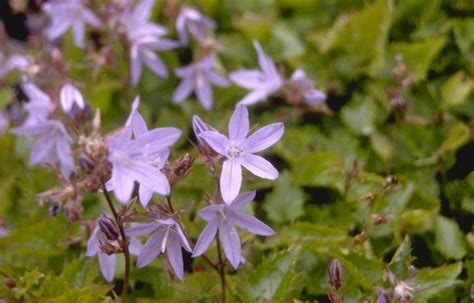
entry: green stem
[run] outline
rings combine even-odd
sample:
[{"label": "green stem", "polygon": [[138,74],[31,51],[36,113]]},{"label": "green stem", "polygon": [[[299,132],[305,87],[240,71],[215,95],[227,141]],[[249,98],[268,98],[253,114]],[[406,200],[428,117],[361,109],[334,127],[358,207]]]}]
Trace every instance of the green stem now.
[{"label": "green stem", "polygon": [[218,266],[221,283],[221,290],[222,288],[221,299],[222,303],[226,303],[226,287],[225,268],[225,262],[223,261],[221,248],[220,243],[218,235],[216,239],[217,245],[217,247],[219,262]]},{"label": "green stem", "polygon": [[129,286],[130,264],[130,260],[129,245],[127,237],[126,237],[124,228],[119,216],[114,206],[111,198],[107,191],[106,186],[102,180],[102,190],[110,208],[120,232],[121,242],[121,247],[124,254],[125,260],[125,268],[124,281],[123,290],[121,296],[121,301],[122,303],[126,302],[128,291]]}]

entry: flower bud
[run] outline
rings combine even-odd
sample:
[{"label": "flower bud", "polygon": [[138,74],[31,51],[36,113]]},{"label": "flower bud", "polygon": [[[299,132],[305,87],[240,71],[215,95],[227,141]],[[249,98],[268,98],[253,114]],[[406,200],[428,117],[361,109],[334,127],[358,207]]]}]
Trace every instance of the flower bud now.
[{"label": "flower bud", "polygon": [[338,289],[343,285],[344,279],[343,272],[341,264],[338,259],[333,259],[330,264],[328,271],[328,281],[330,285],[336,289]]},{"label": "flower bud", "polygon": [[373,225],[379,225],[387,223],[389,220],[389,215],[385,214],[372,214],[370,218]]},{"label": "flower bud", "polygon": [[87,173],[89,173],[93,172],[95,166],[93,160],[87,155],[83,153],[81,154],[80,154],[78,159],[78,163],[81,169],[82,170]]},{"label": "flower bud", "polygon": [[190,169],[193,165],[194,159],[193,157],[186,153],[186,154],[182,156],[175,162],[173,173],[180,179],[184,177],[189,173]]},{"label": "flower bud", "polygon": [[390,302],[386,292],[383,288],[377,288],[377,303],[388,303]]},{"label": "flower bud", "polygon": [[406,282],[402,281],[395,285],[394,289],[393,290],[393,296],[396,302],[401,302],[405,303],[410,302],[413,298],[413,294],[414,288],[408,285]]},{"label": "flower bud", "polygon": [[119,248],[113,244],[105,240],[106,241],[101,240],[100,242],[99,240],[100,248],[101,252],[106,253],[104,254],[111,255],[120,252],[120,248]]},{"label": "flower bud", "polygon": [[119,235],[119,231],[118,228],[115,223],[112,219],[103,214],[102,214],[99,219],[98,224],[100,231],[105,235],[106,239],[113,241],[118,239]]},{"label": "flower bud", "polygon": [[16,278],[14,277],[8,277],[4,279],[4,284],[6,287],[11,289],[16,287]]}]

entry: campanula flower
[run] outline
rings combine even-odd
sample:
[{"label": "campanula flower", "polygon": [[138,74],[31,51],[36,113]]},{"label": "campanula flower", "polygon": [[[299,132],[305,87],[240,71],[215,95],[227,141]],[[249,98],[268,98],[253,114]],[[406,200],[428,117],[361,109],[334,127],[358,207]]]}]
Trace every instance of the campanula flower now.
[{"label": "campanula flower", "polygon": [[250,93],[240,100],[238,104],[251,105],[263,100],[282,89],[284,82],[276,66],[271,57],[265,54],[258,42],[254,41],[254,46],[257,52],[260,70],[241,70],[233,72],[229,76],[231,80],[239,86],[251,91]]},{"label": "campanula flower", "polygon": [[249,122],[248,111],[245,105],[239,105],[231,116],[228,126],[229,138],[215,131],[203,131],[198,135],[216,152],[224,157],[220,179],[220,187],[223,200],[228,204],[235,199],[240,190],[242,179],[242,165],[253,174],[262,178],[273,180],[277,178],[279,174],[270,162],[266,160],[262,157],[254,154],[263,150],[271,146],[280,140],[284,132],[284,128],[283,123],[277,123],[271,124],[259,129],[250,135],[248,135],[249,129]]},{"label": "campanula flower", "polygon": [[213,103],[213,93],[211,88],[211,84],[221,87],[225,87],[229,85],[229,81],[223,76],[215,72],[214,70],[215,56],[210,55],[193,64],[183,67],[175,69],[175,74],[183,80],[181,82],[173,93],[173,100],[175,103],[179,103],[183,101],[194,91],[196,94],[198,99],[206,110],[211,110]]},{"label": "campanula flower", "polygon": [[43,4],[42,8],[51,19],[51,23],[46,29],[45,33],[48,39],[54,40],[58,38],[62,35],[71,27],[73,32],[74,41],[75,45],[81,48],[84,47],[85,24],[88,24],[94,27],[102,26],[100,20],[94,15],[92,11],[85,7],[81,0],[53,0]]},{"label": "campanula flower", "polygon": [[[161,172],[162,164],[166,159],[156,159],[157,155],[167,158],[167,155],[163,155],[168,149],[173,144],[177,141],[181,134],[179,129],[170,127],[156,128],[148,131],[142,117],[133,107],[136,107],[138,102],[134,102],[131,114],[122,132],[115,136],[111,136],[106,140],[109,148],[109,160],[112,165],[112,176],[107,185],[107,190],[113,190],[118,200],[122,203],[126,203],[131,197],[133,190],[135,181],[139,183],[141,187],[155,192],[162,195],[168,195],[170,190],[169,183],[165,175]],[[149,200],[150,193],[144,194],[142,189],[141,203],[146,205]]]},{"label": "campanula flower", "polygon": [[189,42],[189,36],[191,36],[198,41],[201,42],[205,41],[207,37],[206,34],[206,30],[215,30],[217,24],[212,20],[203,15],[202,13],[195,9],[190,7],[183,7],[181,10],[179,15],[176,20],[176,27],[181,45],[187,45]]},{"label": "campanula flower", "polygon": [[148,21],[155,0],[144,0],[123,12],[119,19],[124,31],[128,37],[130,44],[131,72],[131,81],[132,85],[136,85],[140,79],[143,63],[154,73],[158,76],[164,78],[168,77],[168,72],[166,67],[155,51],[165,51],[178,47],[180,43],[167,39],[161,37],[167,33],[165,28],[160,25]]},{"label": "campanula flower", "polygon": [[214,204],[206,207],[198,212],[199,216],[208,222],[198,239],[192,256],[196,257],[201,255],[205,252],[216,236],[218,231],[219,240],[222,245],[226,257],[229,261],[234,269],[237,269],[243,259],[241,255],[241,244],[239,236],[235,228],[235,226],[246,230],[254,234],[265,236],[270,236],[274,234],[274,230],[256,218],[239,211],[255,198],[255,191],[239,194],[230,204]]},{"label": "campanula flower", "polygon": [[126,235],[133,237],[143,236],[149,234],[150,236],[144,245],[137,259],[137,267],[140,268],[145,266],[152,262],[160,253],[167,253],[169,262],[176,276],[182,281],[184,277],[183,259],[181,247],[190,253],[192,250],[180,224],[174,218],[162,219],[156,218],[153,222],[135,225],[126,230]]},{"label": "campanula flower", "polygon": [[306,104],[311,105],[316,105],[322,103],[326,98],[326,94],[319,90],[315,89],[313,81],[308,79],[304,71],[300,69],[296,69],[293,73],[289,81],[291,87],[293,92],[297,95],[296,97]]}]

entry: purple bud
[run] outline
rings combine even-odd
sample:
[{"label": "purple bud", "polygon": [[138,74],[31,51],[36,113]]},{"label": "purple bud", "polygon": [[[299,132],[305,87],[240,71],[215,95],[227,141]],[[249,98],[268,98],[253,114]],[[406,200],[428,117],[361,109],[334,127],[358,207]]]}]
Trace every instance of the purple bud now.
[{"label": "purple bud", "polygon": [[194,161],[193,157],[186,153],[186,154],[182,156],[175,162],[175,166],[173,171],[176,176],[180,179],[186,176],[189,172],[192,166]]},{"label": "purple bud", "polygon": [[107,239],[113,241],[118,239],[119,235],[118,227],[116,225],[114,221],[109,217],[103,214],[101,214],[99,221],[98,219],[98,224],[100,231],[104,234]]},{"label": "purple bud", "polygon": [[328,271],[328,281],[330,285],[336,289],[338,289],[343,285],[344,279],[343,272],[341,264],[338,259],[333,259],[330,264]]},{"label": "purple bud", "polygon": [[78,163],[80,167],[84,172],[89,173],[93,172],[95,166],[94,162],[88,155],[84,154],[80,154],[78,159]]},{"label": "purple bud", "polygon": [[389,299],[386,292],[383,288],[377,288],[377,303],[389,303]]}]

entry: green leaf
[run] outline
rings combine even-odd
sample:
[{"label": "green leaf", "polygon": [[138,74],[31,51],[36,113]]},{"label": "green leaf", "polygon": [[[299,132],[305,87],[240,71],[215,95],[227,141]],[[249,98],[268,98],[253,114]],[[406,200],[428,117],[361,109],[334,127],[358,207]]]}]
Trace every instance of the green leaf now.
[{"label": "green leaf", "polygon": [[468,126],[461,122],[458,122],[450,128],[449,132],[445,140],[438,149],[437,153],[442,153],[450,151],[455,151],[469,140],[470,136],[470,130]]},{"label": "green leaf", "polygon": [[448,79],[448,81],[441,87],[442,103],[442,108],[447,109],[463,104],[474,88],[474,82],[464,71],[459,71]]},{"label": "green leaf", "polygon": [[247,277],[241,280],[241,286],[242,292],[237,293],[247,296],[252,300],[260,302],[289,302],[300,292],[303,286],[300,282],[301,280],[301,275],[295,272],[295,265],[301,252],[301,248],[297,246],[276,254],[268,258],[257,268],[248,273]]},{"label": "green leaf", "polygon": [[390,269],[395,275],[399,280],[403,280],[407,278],[409,267],[411,266],[414,259],[411,255],[412,245],[411,240],[407,234],[401,244],[398,248],[391,260],[389,265]]},{"label": "green leaf", "polygon": [[391,52],[393,57],[399,54],[403,56],[404,63],[406,63],[410,73],[414,78],[417,81],[425,79],[428,71],[432,62],[437,56],[446,43],[445,37],[436,37],[438,38],[433,38],[422,41],[409,43],[403,42],[397,43],[393,43],[390,47]]},{"label": "green leaf", "polygon": [[272,193],[267,196],[263,207],[271,220],[277,223],[281,223],[290,222],[298,218],[303,215],[304,196],[304,192],[296,185],[294,183],[291,176],[288,171],[283,171],[274,186]]},{"label": "green leaf", "polygon": [[435,220],[435,235],[436,239],[435,246],[440,253],[444,256],[449,259],[461,259],[466,253],[466,243],[464,237],[464,235],[454,220],[449,219],[442,216],[438,216]]},{"label": "green leaf", "polygon": [[298,185],[320,187],[330,187],[342,191],[344,187],[345,176],[342,159],[339,156],[332,152],[326,151],[316,151],[314,152],[307,153],[302,156],[297,158],[292,161],[292,166],[294,169],[293,174],[294,178]]},{"label": "green leaf", "polygon": [[300,39],[297,34],[289,25],[282,22],[276,22],[272,27],[272,37],[270,46],[274,49],[277,50],[276,54],[275,59],[289,59],[297,57],[303,54],[305,49],[304,45]]},{"label": "green leaf", "polygon": [[341,112],[341,116],[342,120],[350,130],[357,134],[362,135],[368,135],[374,132],[376,123],[380,117],[380,112],[375,102],[371,98],[367,97],[360,96],[356,96],[352,101],[343,108]]}]

